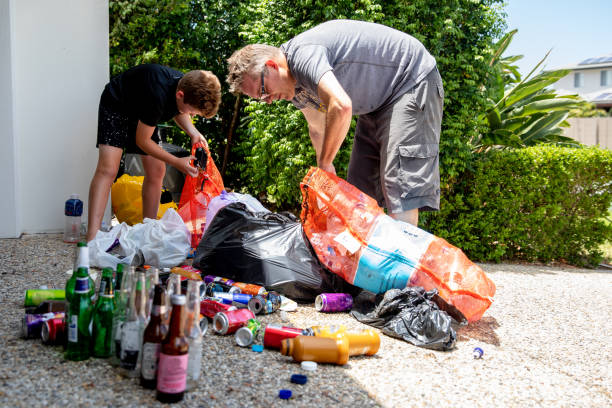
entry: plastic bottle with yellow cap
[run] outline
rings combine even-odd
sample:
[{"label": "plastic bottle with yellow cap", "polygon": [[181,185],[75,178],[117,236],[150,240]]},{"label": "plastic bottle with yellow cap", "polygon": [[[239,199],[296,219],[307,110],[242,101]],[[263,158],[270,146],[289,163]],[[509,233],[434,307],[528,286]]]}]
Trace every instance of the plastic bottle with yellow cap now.
[{"label": "plastic bottle with yellow cap", "polygon": [[348,363],[349,353],[349,343],[347,338],[343,335],[339,335],[334,338],[307,336],[300,335],[294,338],[284,339],[281,343],[281,354],[292,356],[294,360],[298,362],[307,361],[313,361],[319,363],[331,363],[341,365]]}]

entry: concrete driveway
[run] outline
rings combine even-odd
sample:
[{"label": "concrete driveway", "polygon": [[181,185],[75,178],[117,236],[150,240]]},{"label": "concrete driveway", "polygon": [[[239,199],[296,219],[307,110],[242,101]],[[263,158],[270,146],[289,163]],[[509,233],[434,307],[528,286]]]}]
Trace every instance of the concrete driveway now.
[{"label": "concrete driveway", "polygon": [[[606,270],[591,270],[551,266],[505,264],[482,264],[484,269],[497,286],[495,302],[479,322],[459,329],[456,349],[450,352],[431,351],[382,335],[381,349],[376,356],[353,358],[343,367],[319,365],[317,371],[309,373],[306,385],[291,384],[288,377],[295,373],[303,373],[298,364],[274,351],[258,353],[236,346],[233,337],[223,337],[208,333],[205,337],[201,383],[178,406],[249,407],[306,406],[462,407],[533,406],[560,407],[612,407],[612,340],[612,273]],[[105,360],[91,359],[84,362],[68,362],[62,357],[61,348],[42,345],[39,340],[23,340],[19,336],[24,290],[41,286],[63,287],[73,260],[74,246],[62,243],[60,235],[33,235],[14,240],[0,239],[0,298],[4,308],[0,322],[0,406],[158,406],[154,392],[141,388],[136,380],[122,378]],[[297,312],[289,314],[290,322],[298,327],[341,323],[354,329],[367,328],[347,314],[320,314],[310,305],[301,305]],[[285,388],[293,390],[293,398],[287,401],[278,399],[278,391]],[[484,356],[479,361],[472,358],[473,347],[483,348]],[[262,319],[266,322],[281,322],[277,313]]]}]

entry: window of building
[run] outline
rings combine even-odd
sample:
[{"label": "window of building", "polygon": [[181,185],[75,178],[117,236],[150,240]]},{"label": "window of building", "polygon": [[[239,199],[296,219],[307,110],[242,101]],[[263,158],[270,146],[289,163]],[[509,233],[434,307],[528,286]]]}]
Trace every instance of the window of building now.
[{"label": "window of building", "polygon": [[584,84],[584,74],[579,72],[576,72],[574,75],[574,87],[577,88],[582,87]]},{"label": "window of building", "polygon": [[600,81],[600,85],[603,86],[608,86],[612,85],[612,71],[610,70],[602,70],[601,72]]}]

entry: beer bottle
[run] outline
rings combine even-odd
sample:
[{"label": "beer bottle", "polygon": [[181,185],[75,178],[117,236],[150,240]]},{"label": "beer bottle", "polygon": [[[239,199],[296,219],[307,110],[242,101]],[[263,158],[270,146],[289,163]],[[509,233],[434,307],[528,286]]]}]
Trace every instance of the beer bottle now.
[{"label": "beer bottle", "polygon": [[176,294],[172,296],[172,312],[169,333],[162,343],[158,370],[156,398],[160,401],[166,403],[177,402],[182,400],[186,386],[186,381],[188,361],[188,352],[189,346],[184,334],[184,329],[183,308],[186,302],[185,295]]},{"label": "beer bottle", "polygon": [[[82,267],[87,269],[89,273],[89,254],[87,244],[84,242],[79,242],[77,245],[77,252],[72,276],[68,280],[65,288],[66,310],[68,310],[70,301],[74,293],[77,276],[76,275],[77,270]],[[89,281],[90,299],[93,300],[95,293],[95,283],[88,273]]]},{"label": "beer bottle", "polygon": [[142,335],[144,330],[145,320],[144,312],[146,299],[145,286],[145,276],[143,272],[136,272],[136,277],[133,281],[132,288],[129,299],[129,306],[125,322],[122,324],[121,335],[121,366],[124,370],[123,374],[129,377],[136,377],[140,375],[140,370],[138,365],[140,352],[142,344]]},{"label": "beer bottle", "polygon": [[117,293],[117,291],[121,289],[121,285],[123,277],[124,271],[124,264],[118,264],[116,267],[116,271],[113,278],[113,288],[115,293]]},{"label": "beer bottle", "polygon": [[147,295],[146,312],[145,314],[147,318],[147,322],[149,321],[152,307],[154,299],[154,295],[155,285],[160,284],[159,275],[159,271],[157,267],[151,266],[146,272],[146,285]]},{"label": "beer bottle", "polygon": [[164,323],[169,327],[169,322],[172,310],[172,306],[171,299],[173,294],[181,294],[181,277],[177,274],[171,273],[166,283],[166,295],[167,293],[166,304],[167,306],[166,315],[164,318]]},{"label": "beer bottle", "polygon": [[200,289],[201,281],[189,280],[187,288],[187,295],[186,304],[187,316],[185,328],[185,334],[189,345],[187,375],[187,389],[191,389],[195,387],[199,378],[201,369],[202,347],[202,332],[200,324]]},{"label": "beer bottle", "polygon": [[131,282],[135,275],[135,267],[129,267],[126,273],[122,264],[117,265],[116,283],[114,297],[114,309],[112,335],[113,341],[111,349],[112,356],[110,362],[114,366],[120,365],[121,353],[121,328],[124,321],[125,321],[129,297],[131,289]]},{"label": "beer bottle", "polygon": [[66,359],[76,361],[88,359],[90,355],[91,338],[90,331],[90,327],[92,308],[89,285],[90,285],[90,279],[87,268],[77,268],[75,283],[74,292],[70,301],[70,307],[66,314],[67,318],[67,346],[65,356]]},{"label": "beer bottle", "polygon": [[112,281],[113,272],[111,268],[103,268],[98,297],[93,313],[93,322],[92,329],[93,347],[92,354],[94,357],[105,358],[111,356],[111,345],[113,341],[112,334],[114,304],[113,300],[114,296]]},{"label": "beer bottle", "polygon": [[143,336],[141,371],[141,385],[150,389],[155,389],[157,380],[157,369],[161,347],[161,344],[167,333],[167,326],[164,325],[162,320],[165,313],[166,303],[166,296],[165,289],[159,284],[155,284],[153,288],[154,289],[153,302],[150,319],[145,329]]}]

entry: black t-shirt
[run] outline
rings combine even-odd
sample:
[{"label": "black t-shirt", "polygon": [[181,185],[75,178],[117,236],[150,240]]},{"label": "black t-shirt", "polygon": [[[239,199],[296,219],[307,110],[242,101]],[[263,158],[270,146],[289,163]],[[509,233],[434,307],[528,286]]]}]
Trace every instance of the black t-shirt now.
[{"label": "black t-shirt", "polygon": [[178,82],[184,73],[158,64],[144,64],[132,68],[112,78],[106,87],[102,98],[103,102],[110,105],[130,118],[136,118],[147,125],[153,126],[171,119],[179,113],[176,102],[176,93]]}]

